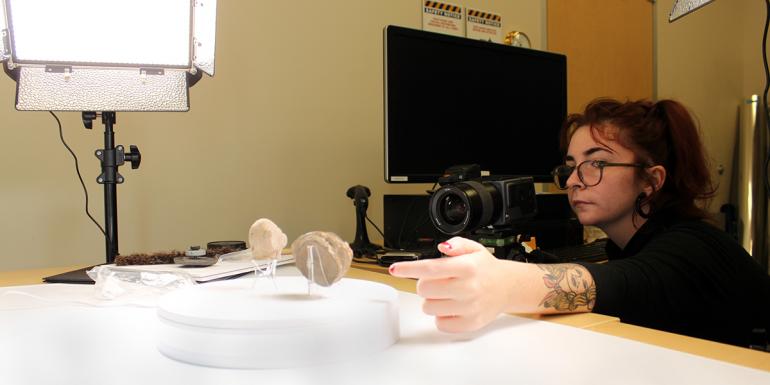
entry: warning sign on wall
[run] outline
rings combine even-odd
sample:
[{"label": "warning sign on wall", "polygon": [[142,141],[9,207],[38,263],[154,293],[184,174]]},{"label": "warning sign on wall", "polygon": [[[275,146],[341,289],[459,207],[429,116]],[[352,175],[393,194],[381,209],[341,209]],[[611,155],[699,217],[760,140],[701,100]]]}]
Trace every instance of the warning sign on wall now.
[{"label": "warning sign on wall", "polygon": [[422,23],[423,30],[428,31],[448,34],[458,36],[465,36],[465,25],[463,7],[451,4],[434,1],[423,1]]},{"label": "warning sign on wall", "polygon": [[466,15],[466,33],[468,38],[501,43],[503,42],[501,16],[493,13],[468,8]]}]

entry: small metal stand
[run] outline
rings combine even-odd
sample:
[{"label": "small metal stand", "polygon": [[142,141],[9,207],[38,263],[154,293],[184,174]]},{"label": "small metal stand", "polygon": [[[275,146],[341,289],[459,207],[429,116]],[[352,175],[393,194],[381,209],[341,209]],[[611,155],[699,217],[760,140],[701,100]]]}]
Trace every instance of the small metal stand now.
[{"label": "small metal stand", "polygon": [[84,111],[81,116],[86,129],[92,129],[93,120],[100,116],[105,127],[104,136],[104,148],[95,150],[95,156],[100,160],[102,173],[96,178],[97,183],[104,185],[104,198],[106,242],[106,263],[113,263],[117,255],[119,255],[118,246],[117,194],[117,184],[122,184],[124,180],[123,176],[118,173],[118,168],[127,161],[131,163],[131,169],[137,169],[141,164],[141,154],[136,145],[130,145],[130,151],[126,153],[122,145],[115,146],[113,126],[116,122],[116,113],[111,111],[100,112]]}]

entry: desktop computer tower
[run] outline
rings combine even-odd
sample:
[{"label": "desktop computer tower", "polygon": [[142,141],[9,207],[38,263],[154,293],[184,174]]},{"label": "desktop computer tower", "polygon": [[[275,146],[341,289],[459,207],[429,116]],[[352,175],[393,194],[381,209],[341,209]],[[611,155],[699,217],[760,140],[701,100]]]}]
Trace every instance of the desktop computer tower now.
[{"label": "desktop computer tower", "polygon": [[384,198],[383,227],[385,246],[393,249],[416,250],[431,248],[450,237],[440,232],[433,224],[429,217],[429,202],[430,196],[426,194],[418,195],[395,195],[385,194]]},{"label": "desktop computer tower", "polygon": [[517,229],[522,233],[528,234],[535,237],[538,248],[545,249],[552,249],[583,244],[583,226],[580,224],[570,206],[566,194],[536,194],[538,213],[532,220],[517,225]]}]

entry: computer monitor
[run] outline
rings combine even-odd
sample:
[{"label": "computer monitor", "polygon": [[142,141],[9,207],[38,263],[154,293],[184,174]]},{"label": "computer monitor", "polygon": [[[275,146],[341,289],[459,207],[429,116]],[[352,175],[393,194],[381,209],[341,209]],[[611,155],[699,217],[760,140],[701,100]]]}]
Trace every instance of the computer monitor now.
[{"label": "computer monitor", "polygon": [[493,175],[533,176],[536,182],[551,182],[550,171],[563,160],[559,150],[558,133],[566,115],[566,59],[564,55],[392,26],[387,26],[384,32],[385,181],[392,183],[434,183],[449,166],[464,164],[480,164],[483,170]]}]

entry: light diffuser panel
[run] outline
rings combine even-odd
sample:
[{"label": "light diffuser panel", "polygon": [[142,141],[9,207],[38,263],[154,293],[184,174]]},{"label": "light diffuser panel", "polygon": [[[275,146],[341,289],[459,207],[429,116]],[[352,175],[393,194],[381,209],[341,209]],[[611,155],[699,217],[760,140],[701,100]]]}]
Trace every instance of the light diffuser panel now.
[{"label": "light diffuser panel", "polygon": [[184,68],[192,68],[190,55],[192,8],[192,0],[7,0],[7,12],[11,21],[13,59],[15,63],[79,63],[109,65],[139,65]]}]

